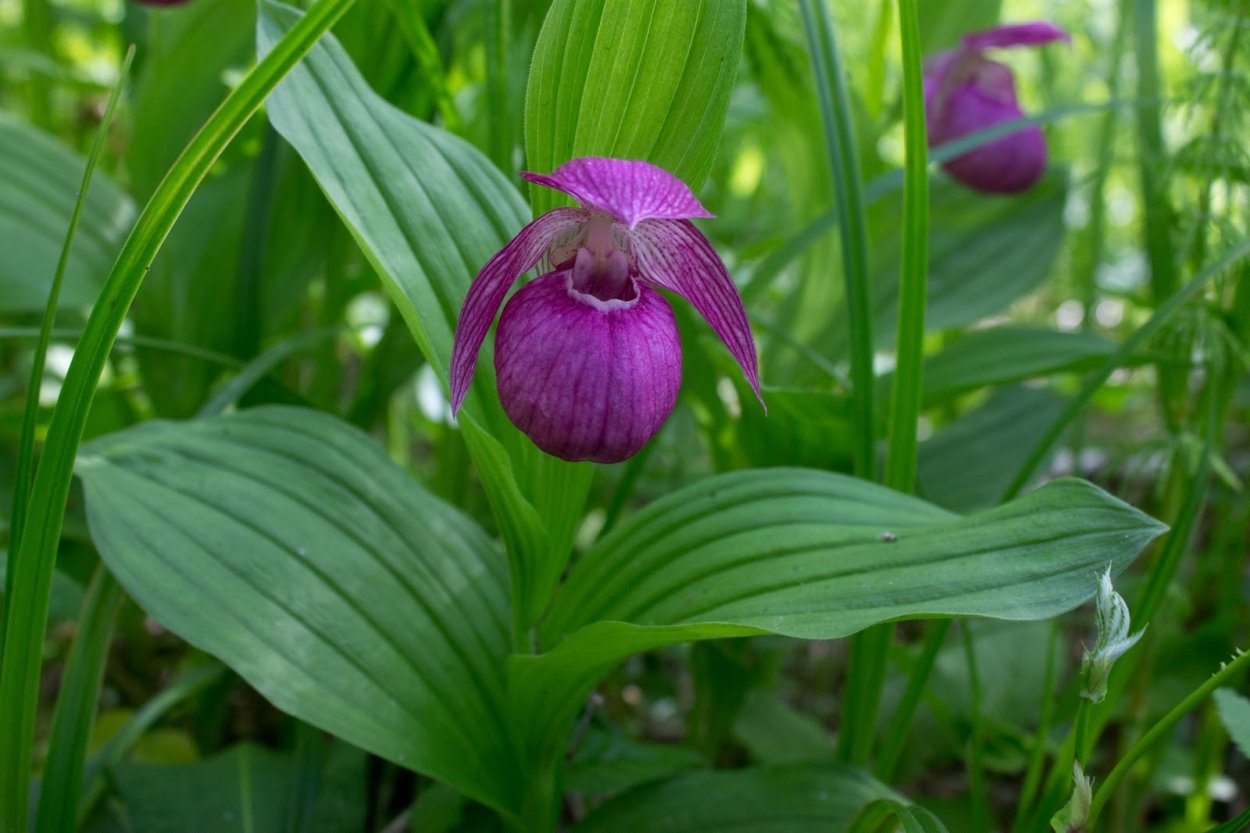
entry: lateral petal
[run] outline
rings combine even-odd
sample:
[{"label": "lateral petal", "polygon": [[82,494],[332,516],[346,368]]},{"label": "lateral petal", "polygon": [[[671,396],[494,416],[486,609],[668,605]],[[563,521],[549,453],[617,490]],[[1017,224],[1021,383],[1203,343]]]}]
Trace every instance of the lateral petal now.
[{"label": "lateral petal", "polygon": [[748,318],[740,295],[718,254],[707,239],[688,219],[675,220],[650,220],[639,224],[628,236],[640,281],[675,292],[693,305],[723,341],[737,362],[761,402],[757,356]]},{"label": "lateral petal", "polygon": [[708,218],[712,217],[685,183],[664,169],[643,161],[596,157],[583,157],[570,160],[549,174],[520,173],[525,180],[561,191],[573,197],[587,208],[610,214],[631,229],[647,219],[663,219]]},{"label": "lateral petal", "polygon": [[459,410],[467,394],[474,374],[481,345],[501,304],[511,286],[520,275],[534,267],[561,235],[586,222],[589,212],[575,208],[558,208],[544,214],[530,223],[484,265],[472,283],[462,306],[454,337],[450,378],[452,414]]}]

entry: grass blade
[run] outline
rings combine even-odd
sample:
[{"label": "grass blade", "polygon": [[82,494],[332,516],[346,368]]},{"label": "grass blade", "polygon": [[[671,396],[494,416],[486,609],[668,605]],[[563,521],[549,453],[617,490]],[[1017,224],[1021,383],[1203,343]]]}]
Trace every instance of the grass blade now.
[{"label": "grass blade", "polygon": [[44,452],[36,473],[19,548],[11,551],[10,571],[12,592],[5,595],[3,652],[0,656],[0,712],[7,717],[0,725],[0,748],[7,750],[0,758],[0,832],[27,833],[29,788],[44,627],[56,554],[76,455],[99,378],[120,327],[150,265],[180,213],[217,158],[277,84],[319,38],[352,4],[353,0],[319,0],[297,26],[249,72],[193,138],[151,198],[122,249],[89,318],[71,364],[49,426]]}]

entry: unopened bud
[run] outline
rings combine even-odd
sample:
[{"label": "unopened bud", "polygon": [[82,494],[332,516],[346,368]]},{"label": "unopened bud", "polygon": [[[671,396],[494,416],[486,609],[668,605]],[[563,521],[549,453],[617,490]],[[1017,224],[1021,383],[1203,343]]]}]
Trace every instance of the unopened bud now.
[{"label": "unopened bud", "polygon": [[1101,577],[1096,605],[1097,638],[1093,651],[1086,650],[1082,663],[1082,673],[1085,677],[1085,686],[1081,692],[1082,696],[1095,703],[1101,702],[1106,696],[1109,676],[1114,663],[1138,641],[1144,632],[1144,628],[1130,636],[1130,612],[1124,599],[1113,590],[1110,566]]}]

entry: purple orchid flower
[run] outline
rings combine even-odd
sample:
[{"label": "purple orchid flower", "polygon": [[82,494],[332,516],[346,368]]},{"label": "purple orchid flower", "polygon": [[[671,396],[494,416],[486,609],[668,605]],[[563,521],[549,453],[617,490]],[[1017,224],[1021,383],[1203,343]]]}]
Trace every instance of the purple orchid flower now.
[{"label": "purple orchid flower", "polygon": [[[958,50],[937,54],[926,62],[924,85],[929,146],[938,145],[1025,115],[1018,102],[1012,72],[1007,66],[984,57],[985,49],[1041,45],[1070,38],[1066,32],[1045,21],[1001,26],[965,35]],[[1031,125],[945,162],[943,168],[955,179],[974,189],[994,193],[1017,193],[1032,187],[1044,173],[1047,155],[1044,135],[1038,125]]]},{"label": "purple orchid flower", "polygon": [[451,366],[451,403],[454,414],[467,396],[481,345],[500,305],[515,280],[545,257],[552,269],[523,286],[505,305],[496,335],[495,362],[500,400],[509,418],[543,451],[569,461],[619,462],[635,454],[662,426],[674,406],[681,381],[681,345],[672,310],[657,288],[671,291],[691,302],[724,342],[759,397],[757,357],[745,309],[736,288],[715,250],[689,219],[711,217],[687,186],[669,172],[645,162],[593,157],[573,159],[548,175],[521,173],[526,180],[565,192],[580,202],[581,208],[555,208],[530,223],[483,267],[469,289],[455,333]]}]

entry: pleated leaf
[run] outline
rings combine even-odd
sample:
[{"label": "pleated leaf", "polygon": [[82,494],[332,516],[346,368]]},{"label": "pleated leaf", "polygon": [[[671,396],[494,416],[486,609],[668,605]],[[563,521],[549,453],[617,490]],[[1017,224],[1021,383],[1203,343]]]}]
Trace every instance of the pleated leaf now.
[{"label": "pleated leaf", "polygon": [[[431,367],[447,385],[453,333],[463,299],[475,274],[530,218],[517,189],[480,152],[461,139],[401,112],[372,91],[337,40],[323,38],[269,98],[269,120],[300,155],[382,279]],[[537,541],[527,509],[516,513],[499,495],[516,495],[529,502],[546,530],[546,544],[513,554],[524,562],[523,573],[540,579],[525,588],[525,610],[540,607],[563,569],[593,469],[588,465],[569,464],[541,453],[505,419],[495,393],[489,338],[477,367],[475,392],[470,394],[466,418],[482,420],[481,440],[470,447],[478,467],[515,480],[488,493],[508,544]],[[298,20],[301,12],[278,3],[261,0],[257,47],[263,52]],[[505,450],[511,466],[499,464]]]},{"label": "pleated leaf", "polygon": [[897,795],[862,771],[840,764],[764,767],[730,771],[709,771],[693,773],[629,791],[600,806],[572,830],[576,833],[706,833],[710,831],[750,831],[756,833],[825,833],[844,830],[863,805],[882,799],[897,799]]},{"label": "pleated leaf", "polygon": [[[0,113],[0,242],[0,313],[42,310],[45,305],[83,173],[85,160],[50,136]],[[135,214],[133,203],[103,172],[96,170],[86,198],[75,241],[68,261],[59,306],[84,307],[92,305]]]},{"label": "pleated leaf", "polygon": [[[697,191],[710,172],[735,79],[745,34],[746,2],[739,0],[558,0],[550,8],[535,48],[525,107],[525,139],[528,169],[545,174],[569,159],[581,156],[608,156],[649,161],[674,173]],[[548,210],[563,198],[545,188],[532,188],[531,201],[536,213]]]},{"label": "pleated leaf", "polygon": [[539,633],[547,654],[511,660],[513,707],[526,718],[530,744],[551,745],[596,679],[629,654],[682,641],[768,633],[811,639],[840,638],[879,622],[922,617],[971,616],[1015,620],[1048,618],[1077,605],[1093,595],[1099,570],[1121,570],[1164,526],[1085,481],[1062,479],[996,509],[963,518],[913,497],[843,475],[804,469],[768,469],[719,475],[676,491],[633,516],[575,564]]},{"label": "pleated leaf", "polygon": [[302,409],[273,407],[188,423],[151,422],[85,445],[79,460],[92,539],[123,586],[147,611],[180,636],[225,661],[281,709],[404,766],[438,777],[490,805],[510,807],[513,771],[502,713],[502,666],[509,649],[506,567],[490,539],[469,518],[421,489],[361,432],[330,416]]}]

